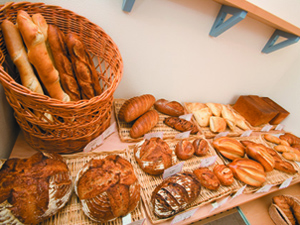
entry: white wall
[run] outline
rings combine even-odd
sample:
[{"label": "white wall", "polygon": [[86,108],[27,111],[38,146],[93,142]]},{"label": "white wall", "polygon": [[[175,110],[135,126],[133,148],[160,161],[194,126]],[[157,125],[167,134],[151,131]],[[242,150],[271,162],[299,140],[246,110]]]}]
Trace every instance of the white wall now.
[{"label": "white wall", "polygon": [[[123,0],[63,0],[44,0],[47,5],[58,5],[84,16],[104,29],[112,38],[118,46],[124,61],[124,73],[123,78],[115,93],[115,98],[127,98],[146,93],[152,93],[158,98],[165,98],[170,100],[187,101],[234,103],[239,95],[256,94],[262,96],[268,96],[286,108],[291,114],[287,120],[286,129],[300,135],[299,122],[299,101],[297,97],[299,78],[298,73],[300,69],[300,44],[298,43],[269,54],[260,53],[262,49],[275,29],[248,17],[216,38],[210,37],[209,32],[220,9],[221,5],[211,0],[136,0],[131,13],[124,13],[121,8]],[[300,2],[296,0],[283,1],[279,0],[265,0],[263,1],[253,0],[251,1],[300,27]]]}]

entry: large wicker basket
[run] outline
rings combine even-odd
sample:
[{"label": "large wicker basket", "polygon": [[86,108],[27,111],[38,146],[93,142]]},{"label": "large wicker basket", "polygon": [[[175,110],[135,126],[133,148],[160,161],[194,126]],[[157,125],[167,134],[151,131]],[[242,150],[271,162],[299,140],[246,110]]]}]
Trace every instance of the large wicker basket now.
[{"label": "large wicker basket", "polygon": [[[57,6],[47,5],[43,3],[35,3],[25,2],[15,3],[11,2],[0,6],[0,24],[6,18],[15,23],[18,10],[24,10],[31,15],[35,13],[41,13],[49,24],[54,24],[60,28],[64,33],[73,32],[80,36],[88,51],[93,57],[98,74],[99,81],[103,91],[101,95],[89,99],[66,103],[49,97],[45,95],[34,93],[20,84],[18,76],[9,60],[9,58],[1,31],[0,38],[0,81],[4,88],[5,94],[9,103],[14,110],[14,115],[24,134],[26,140],[30,146],[39,151],[63,153],[69,153],[81,151],[87,143],[98,136],[109,126],[111,118],[113,98],[113,94],[117,87],[122,77],[123,71],[123,62],[117,46],[107,34],[102,29],[85,18],[70,11]],[[53,122],[44,118],[47,113],[52,115]],[[36,116],[36,111],[43,116]]]}]

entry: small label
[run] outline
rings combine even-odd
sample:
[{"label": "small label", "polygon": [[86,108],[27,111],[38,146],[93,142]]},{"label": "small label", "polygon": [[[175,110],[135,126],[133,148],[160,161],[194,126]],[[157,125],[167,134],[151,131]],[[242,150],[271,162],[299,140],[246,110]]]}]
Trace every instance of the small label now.
[{"label": "small label", "polygon": [[289,186],[293,178],[291,177],[289,178],[287,178],[279,187],[279,189],[281,189],[285,188]]},{"label": "small label", "polygon": [[109,136],[117,131],[117,126],[115,121],[114,123],[107,128],[101,135],[94,139],[86,145],[84,149],[82,150],[85,152],[89,152],[93,150],[97,147],[103,144],[104,140]]},{"label": "small label", "polygon": [[227,197],[220,201],[219,203],[219,207],[226,203],[230,197],[231,196],[227,196]]},{"label": "small label", "polygon": [[219,202],[213,202],[212,204],[211,202],[212,208],[210,211],[211,212],[216,209],[220,206],[218,203]]},{"label": "small label", "polygon": [[143,225],[146,219],[145,217],[144,219],[143,219],[136,221],[133,222],[128,225]]},{"label": "small label", "polygon": [[266,125],[260,130],[263,132],[267,132],[271,130],[273,126],[271,125]]},{"label": "small label", "polygon": [[132,220],[131,218],[131,214],[130,213],[126,215],[127,216],[122,217],[122,225],[127,225],[131,224]]},{"label": "small label", "polygon": [[174,218],[171,223],[172,224],[174,224],[180,222],[189,218],[192,217],[197,210],[197,208],[195,209],[193,209],[178,215],[174,217]]},{"label": "small label", "polygon": [[175,135],[175,138],[178,139],[184,139],[189,137],[190,136],[190,132],[192,131],[185,131],[187,132],[183,132]]},{"label": "small label", "polygon": [[169,168],[165,169],[163,175],[163,179],[164,179],[173,175],[177,173],[181,172],[184,164],[184,162],[181,162]]},{"label": "small label", "polygon": [[237,191],[232,197],[232,199],[233,199],[238,196],[242,194],[245,189],[247,185],[245,185]]},{"label": "small label", "polygon": [[207,167],[214,164],[216,162],[217,156],[212,156],[207,158],[206,158],[201,161],[200,166],[201,167]]},{"label": "small label", "polygon": [[224,137],[228,135],[229,131],[225,131],[227,132],[220,132],[217,136],[216,134],[215,139],[222,137]]},{"label": "small label", "polygon": [[189,121],[190,121],[193,115],[194,114],[185,114],[180,116],[179,117],[179,118]]},{"label": "small label", "polygon": [[278,124],[275,129],[276,131],[280,131],[284,129],[285,126],[281,124]]},{"label": "small label", "polygon": [[300,168],[300,162],[293,161],[299,166]]},{"label": "small label", "polygon": [[253,130],[247,130],[243,132],[240,137],[249,137],[251,135],[252,131]]},{"label": "small label", "polygon": [[266,185],[265,185],[254,193],[260,193],[269,192],[269,190],[274,186],[270,184]]},{"label": "small label", "polygon": [[153,133],[148,133],[144,135],[144,139],[148,140],[154,137],[157,137],[163,139],[163,132],[155,132]]}]

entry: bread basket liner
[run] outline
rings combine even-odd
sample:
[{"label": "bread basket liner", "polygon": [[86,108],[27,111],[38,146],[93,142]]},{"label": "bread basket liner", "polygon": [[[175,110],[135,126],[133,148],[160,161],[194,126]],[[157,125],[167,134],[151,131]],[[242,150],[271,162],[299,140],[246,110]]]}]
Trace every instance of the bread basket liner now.
[{"label": "bread basket liner", "polygon": [[[71,11],[58,6],[48,5],[42,3],[20,2],[17,3],[9,2],[4,5],[0,5],[0,24],[4,19],[8,19],[14,23],[16,22],[16,15],[19,10],[23,10],[27,12],[31,15],[35,13],[41,13],[49,24],[57,25],[64,33],[74,33],[81,37],[82,41],[93,58],[95,66],[103,93],[88,100],[64,102],[31,91],[19,83],[19,77],[10,68],[14,68],[14,65],[9,65],[9,57],[0,31],[0,83],[2,84],[8,102],[14,110],[14,115],[19,125],[24,132],[24,136],[27,143],[36,150],[52,152],[63,153],[69,154],[69,153],[82,151],[85,145],[98,136],[109,126],[112,112],[113,98],[113,94],[117,87],[123,75],[123,61],[117,46],[109,36],[97,25],[91,22],[87,19]],[[45,113],[51,114],[54,118],[53,121],[46,120]],[[32,113],[32,110],[39,112],[41,116]]]},{"label": "bread basket liner", "polygon": [[[289,161],[285,159],[279,154],[282,159],[282,160],[290,162],[294,167],[297,172],[294,174],[289,174],[275,169],[271,171],[266,173],[266,180],[262,185],[262,186],[267,185],[272,185],[274,186],[282,184],[286,179],[291,178],[289,177],[295,178],[299,176],[299,171],[300,169],[297,163]],[[232,137],[240,141],[243,140],[253,141],[253,142],[265,145],[265,146],[270,147],[264,140],[262,137],[263,134],[261,134],[256,136],[242,137]],[[247,186],[244,191],[244,193],[252,193],[260,189],[262,187],[255,187],[247,185]],[[229,160],[224,157],[220,154],[220,153],[216,152],[226,165],[232,161],[230,160]],[[211,142],[214,140],[210,140]]]},{"label": "bread basket liner", "polygon": [[[150,221],[154,224],[169,220],[176,216],[176,215],[165,219],[161,219],[154,215],[150,204],[151,198],[152,193],[156,186],[158,186],[163,180],[162,175],[157,176],[153,176],[146,173],[142,170],[136,161],[134,155],[134,147],[140,144],[138,143],[135,145],[129,145],[126,152],[130,157],[130,161],[133,166],[140,183],[142,190],[141,194],[148,217]],[[235,180],[233,184],[229,186],[223,186],[221,185],[219,189],[215,191],[211,191],[201,186],[201,192],[197,199],[190,204],[182,211],[179,213],[207,204],[225,196],[230,194],[235,191],[239,189],[243,186],[241,182]],[[199,168],[202,160],[209,157],[217,155],[213,147],[209,143],[209,149],[208,153],[204,156],[200,157],[194,155],[191,159],[185,160],[179,160],[176,156],[174,160],[174,165],[184,161],[184,163],[182,171],[189,171],[191,172],[195,169]],[[169,145],[175,156],[175,147],[179,140],[165,140]],[[217,164],[223,164],[222,160],[218,156],[214,165],[209,166],[210,170]],[[193,138],[195,137],[189,139],[190,142],[197,138]]]},{"label": "bread basket liner", "polygon": [[[290,221],[288,219],[285,214],[276,204],[272,203],[269,208],[269,215],[272,220],[273,221],[275,225],[292,225]],[[284,195],[290,197],[296,201],[299,206],[300,206],[300,196]],[[298,223],[300,222],[299,220]]]},{"label": "bread basket liner", "polygon": [[[88,224],[93,225],[99,224],[87,217],[84,213],[81,208],[81,204],[79,199],[73,190],[72,196],[69,201],[58,213],[46,220],[39,224],[42,225],[50,225],[71,224],[84,225]],[[73,182],[74,182],[77,174],[80,169],[90,160],[94,158],[96,159],[100,159],[104,158],[109,155],[118,155],[128,160],[127,154],[125,154],[125,150],[115,150],[113,151],[101,152],[77,153],[70,155],[62,155],[65,161],[68,166],[72,176]],[[138,205],[131,214],[132,221],[137,221],[146,218],[146,215],[142,205],[142,201],[141,199]],[[100,224],[106,225],[122,225],[122,218],[120,217],[115,220]],[[6,160],[0,160],[0,169],[5,161]],[[147,224],[147,221],[143,221],[145,225]]]},{"label": "bread basket liner", "polygon": [[[127,99],[114,99],[114,110],[117,123],[118,127],[118,131],[121,141],[126,142],[138,142],[143,140],[143,137],[137,138],[133,139],[130,135],[130,130],[134,122],[128,123],[119,120],[118,116],[117,116],[121,107],[126,100]],[[165,118],[170,117],[157,111],[159,115],[159,120],[155,127],[150,131],[148,133],[164,132],[163,133],[163,139],[174,139],[176,135],[182,133],[182,132],[176,130],[164,124],[163,122]],[[189,135],[192,136],[201,136],[200,130],[197,134]],[[197,127],[199,131],[199,125],[192,121]],[[154,110],[154,107],[150,108]]]}]

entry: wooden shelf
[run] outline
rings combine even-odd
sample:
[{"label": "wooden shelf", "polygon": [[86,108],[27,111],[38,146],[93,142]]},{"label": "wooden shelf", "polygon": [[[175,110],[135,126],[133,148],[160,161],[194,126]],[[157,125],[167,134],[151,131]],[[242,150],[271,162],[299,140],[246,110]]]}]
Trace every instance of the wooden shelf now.
[{"label": "wooden shelf", "polygon": [[265,24],[275,28],[276,29],[280,30],[293,34],[297,36],[300,36],[300,28],[282,19],[263,9],[247,1],[243,0],[213,0],[216,2],[220,3],[220,4],[229,6],[241,9],[248,12],[248,16]]}]

